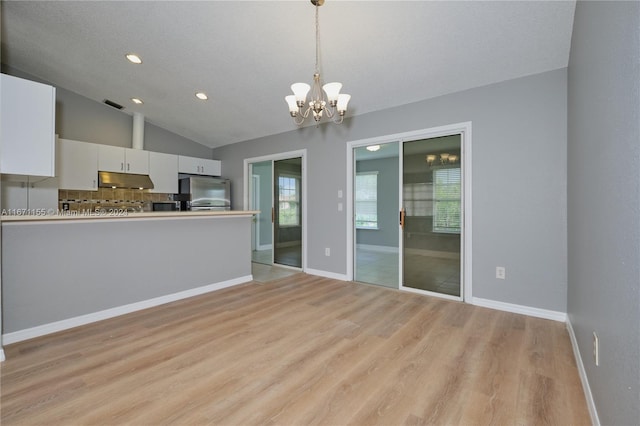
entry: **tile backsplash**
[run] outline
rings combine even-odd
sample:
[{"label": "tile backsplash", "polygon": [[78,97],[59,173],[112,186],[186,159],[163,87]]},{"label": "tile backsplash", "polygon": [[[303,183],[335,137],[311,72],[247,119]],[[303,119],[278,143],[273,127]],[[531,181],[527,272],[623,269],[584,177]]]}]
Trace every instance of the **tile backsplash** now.
[{"label": "tile backsplash", "polygon": [[68,204],[68,210],[95,210],[102,207],[113,207],[124,208],[131,207],[140,210],[149,211],[151,202],[171,201],[174,194],[160,193],[152,193],[147,190],[100,188],[96,191],[60,190],[58,192],[59,209],[64,209],[63,204]]}]

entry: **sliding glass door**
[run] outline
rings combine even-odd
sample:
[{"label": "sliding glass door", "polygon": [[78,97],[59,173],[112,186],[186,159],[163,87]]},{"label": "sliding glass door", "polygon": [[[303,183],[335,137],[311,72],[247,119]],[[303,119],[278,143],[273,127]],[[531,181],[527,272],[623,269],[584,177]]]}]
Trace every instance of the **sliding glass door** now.
[{"label": "sliding glass door", "polygon": [[273,197],[272,184],[273,170],[272,161],[263,161],[249,164],[249,209],[260,212],[254,217],[252,227],[252,261],[257,263],[268,264],[273,264],[273,238],[272,215]]},{"label": "sliding glass door", "polygon": [[399,238],[398,215],[399,185],[399,142],[358,147],[354,149],[354,169],[353,190],[354,198],[353,202],[355,219],[354,280],[361,282],[395,288],[399,287]]},{"label": "sliding glass door", "polygon": [[402,165],[402,195],[401,220],[403,252],[402,263],[403,287],[457,297],[461,297],[461,255],[462,249],[461,238],[463,213],[462,208],[461,134],[406,142],[403,144]]},{"label": "sliding glass door", "polygon": [[302,266],[302,157],[273,161],[274,178],[273,183],[273,230],[274,241],[273,248],[273,263],[299,268]]}]

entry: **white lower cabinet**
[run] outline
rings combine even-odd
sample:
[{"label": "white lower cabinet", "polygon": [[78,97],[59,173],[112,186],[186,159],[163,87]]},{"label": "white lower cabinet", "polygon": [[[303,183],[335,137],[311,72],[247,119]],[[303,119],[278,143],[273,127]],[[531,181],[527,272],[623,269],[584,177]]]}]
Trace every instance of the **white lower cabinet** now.
[{"label": "white lower cabinet", "polygon": [[204,175],[217,176],[221,176],[221,161],[215,160],[191,157],[179,155],[178,157],[179,161],[179,172],[182,173]]},{"label": "white lower cabinet", "polygon": [[84,142],[65,139],[59,139],[57,149],[57,169],[60,189],[77,190],[91,190],[96,191],[98,188],[98,145]]},{"label": "white lower cabinet", "polygon": [[153,152],[149,152],[149,176],[155,187],[149,191],[151,192],[156,193],[178,193],[178,156],[176,155]]},{"label": "white lower cabinet", "polygon": [[[2,210],[11,215],[18,214],[50,214],[52,209],[57,211],[58,205],[58,183],[57,178],[44,178],[30,177],[25,180],[13,180],[12,177],[4,176],[2,179]],[[18,210],[23,210],[23,212],[18,212]]]}]

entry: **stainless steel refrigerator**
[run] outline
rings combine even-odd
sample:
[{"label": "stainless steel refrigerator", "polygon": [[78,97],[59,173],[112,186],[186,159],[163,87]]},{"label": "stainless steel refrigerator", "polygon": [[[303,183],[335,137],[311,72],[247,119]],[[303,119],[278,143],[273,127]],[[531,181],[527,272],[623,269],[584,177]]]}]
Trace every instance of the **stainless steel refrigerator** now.
[{"label": "stainless steel refrigerator", "polygon": [[207,176],[192,176],[179,179],[179,186],[181,206],[182,210],[190,210],[194,211],[201,210],[231,210],[230,180],[226,179]]}]

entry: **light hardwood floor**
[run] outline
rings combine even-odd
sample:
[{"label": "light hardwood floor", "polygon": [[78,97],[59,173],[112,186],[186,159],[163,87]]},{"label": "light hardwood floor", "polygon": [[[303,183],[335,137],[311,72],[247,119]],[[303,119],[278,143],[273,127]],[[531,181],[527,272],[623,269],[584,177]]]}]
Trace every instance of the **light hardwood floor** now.
[{"label": "light hardwood floor", "polygon": [[588,425],[590,421],[565,324],[366,285],[299,274],[266,283],[250,283],[5,347],[7,359],[1,366],[1,420],[3,425],[24,424],[69,425],[128,424],[136,425],[187,424],[251,425],[256,424],[309,425],[433,424],[442,425]]}]

